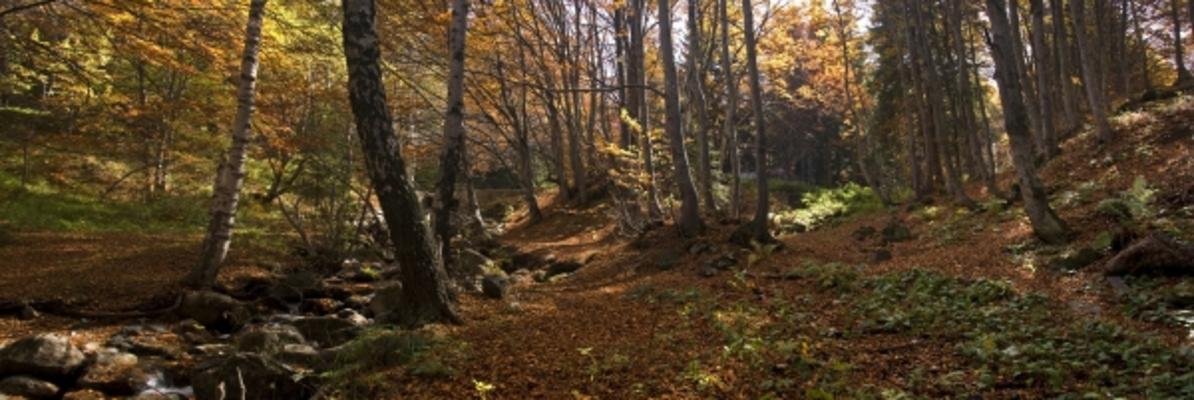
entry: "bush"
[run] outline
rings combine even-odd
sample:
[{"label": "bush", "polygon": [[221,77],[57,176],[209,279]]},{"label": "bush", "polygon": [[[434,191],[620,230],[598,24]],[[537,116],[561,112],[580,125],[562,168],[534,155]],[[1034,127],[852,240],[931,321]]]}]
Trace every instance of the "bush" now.
[{"label": "bush", "polygon": [[853,182],[837,188],[825,188],[812,190],[803,195],[801,208],[776,213],[772,222],[779,227],[780,233],[787,233],[814,228],[834,218],[848,216],[862,212],[881,210],[884,206],[878,196],[869,188],[858,185]]},{"label": "bush", "polygon": [[374,390],[382,386],[387,378],[384,372],[393,368],[402,368],[411,376],[434,379],[452,376],[456,371],[449,365],[462,356],[466,346],[461,342],[456,342],[427,333],[402,331],[380,327],[366,330],[357,338],[345,344],[337,353],[333,370],[323,374],[330,392],[349,398],[369,398]]}]

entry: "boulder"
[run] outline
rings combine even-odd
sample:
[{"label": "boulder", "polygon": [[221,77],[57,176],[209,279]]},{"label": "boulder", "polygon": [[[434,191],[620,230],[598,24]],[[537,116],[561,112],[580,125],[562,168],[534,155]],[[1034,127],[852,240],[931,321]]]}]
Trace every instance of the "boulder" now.
[{"label": "boulder", "polygon": [[249,311],[242,303],[227,295],[209,291],[194,291],[185,293],[176,313],[182,318],[189,318],[210,329],[221,332],[233,332],[239,329],[249,318]]},{"label": "boulder", "polygon": [[1106,275],[1115,276],[1151,274],[1156,275],[1194,275],[1194,246],[1179,242],[1163,233],[1155,232],[1142,239],[1138,240],[1108,261],[1104,271]]},{"label": "boulder", "polygon": [[403,294],[402,285],[397,281],[387,283],[377,289],[369,303],[369,309],[375,319],[383,319],[389,312],[402,306],[403,300],[402,298]]},{"label": "boulder", "polygon": [[321,317],[304,317],[295,319],[290,323],[309,341],[325,347],[340,345],[354,338],[359,334],[361,327],[352,321],[335,317],[325,316]]},{"label": "boulder", "polygon": [[480,275],[485,274],[487,269],[493,266],[493,261],[489,258],[477,251],[469,248],[459,250],[456,260],[456,267],[454,271],[454,275],[461,277]]},{"label": "boulder", "polygon": [[120,395],[132,395],[145,389],[149,386],[150,376],[141,366],[136,355],[109,348],[101,350],[96,354],[94,361],[78,381],[78,385],[83,388],[98,390],[106,393]]},{"label": "boulder", "polygon": [[482,280],[482,291],[485,296],[494,299],[503,299],[508,293],[510,284],[509,280],[505,277],[497,275],[486,275]]},{"label": "boulder", "polygon": [[296,327],[283,324],[266,324],[264,325],[250,326],[237,335],[235,340],[237,350],[243,352],[249,352],[265,354],[272,354],[281,350],[285,344],[305,344],[305,338]]},{"label": "boulder", "polygon": [[191,372],[193,388],[196,400],[214,400],[237,399],[252,400],[297,399],[309,397],[314,390],[294,380],[295,371],[284,364],[255,353],[239,353],[210,359],[197,364]]},{"label": "boulder", "polygon": [[19,339],[0,350],[0,376],[13,375],[31,375],[53,380],[73,375],[85,363],[85,355],[64,336],[57,334],[40,334]]},{"label": "boulder", "polygon": [[[58,393],[59,389],[55,384],[25,375],[15,375],[0,380],[0,394],[12,396],[18,396],[36,399],[53,397]],[[0,399],[8,397],[0,395]]]},{"label": "boulder", "polygon": [[275,357],[280,361],[289,365],[312,370],[324,370],[328,364],[322,353],[315,348],[311,346],[303,344],[287,344],[279,351]]},{"label": "boulder", "polygon": [[301,301],[306,298],[312,298],[325,297],[323,292],[324,290],[323,282],[320,275],[314,272],[302,270],[290,273],[286,275],[269,289],[269,296],[284,302],[291,303],[296,303]]}]

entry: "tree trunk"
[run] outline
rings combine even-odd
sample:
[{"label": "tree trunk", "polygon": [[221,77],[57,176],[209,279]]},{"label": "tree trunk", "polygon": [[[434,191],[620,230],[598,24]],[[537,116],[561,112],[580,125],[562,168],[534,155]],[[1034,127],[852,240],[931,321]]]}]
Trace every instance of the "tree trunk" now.
[{"label": "tree trunk", "polygon": [[1070,4],[1074,31],[1078,46],[1083,76],[1083,85],[1087,94],[1087,98],[1098,134],[1100,144],[1109,144],[1114,136],[1107,118],[1107,104],[1098,72],[1097,57],[1093,52],[1093,48],[1087,37],[1085,18],[1086,11],[1085,0],[1071,0]]},{"label": "tree trunk", "polygon": [[727,153],[723,156],[729,160],[732,177],[730,200],[730,214],[732,219],[736,220],[740,217],[741,209],[741,175],[737,123],[738,91],[738,78],[733,69],[733,59],[730,52],[728,5],[729,0],[718,0],[719,19],[722,27],[720,44],[721,50],[722,72],[726,87],[726,105],[724,127],[727,140]]},{"label": "tree trunk", "polygon": [[1184,49],[1184,45],[1181,34],[1183,29],[1180,8],[1180,0],[1170,0],[1171,9],[1172,29],[1174,53],[1174,61],[1177,71],[1177,79],[1173,86],[1180,86],[1190,81],[1192,77],[1190,72],[1185,65]]},{"label": "tree trunk", "polygon": [[1077,96],[1072,79],[1071,46],[1066,33],[1065,15],[1061,0],[1050,0],[1050,9],[1052,17],[1053,41],[1053,52],[1055,60],[1057,84],[1055,89],[1060,97],[1063,110],[1063,124],[1061,128],[1062,132],[1068,132],[1078,126],[1079,122]]},{"label": "tree trunk", "polygon": [[756,154],[756,183],[758,195],[756,211],[752,223],[753,239],[761,243],[769,243],[775,240],[771,235],[769,229],[769,202],[768,171],[766,154],[767,144],[765,130],[765,116],[763,106],[761,82],[757,59],[757,38],[755,37],[753,7],[750,0],[742,0],[743,26],[747,53],[747,64],[751,94],[751,102],[754,119],[756,138],[755,148]]},{"label": "tree trunk", "polygon": [[665,83],[665,104],[666,114],[665,127],[673,160],[675,180],[679,188],[681,200],[681,212],[677,224],[683,237],[693,237],[699,235],[703,227],[700,214],[698,197],[692,179],[682,129],[682,119],[680,105],[678,75],[675,65],[671,27],[670,4],[669,0],[658,0],[660,54]]},{"label": "tree trunk", "polygon": [[1016,57],[1016,69],[1022,83],[1023,97],[1027,113],[1031,135],[1035,139],[1042,135],[1040,130],[1042,117],[1040,107],[1037,103],[1037,97],[1034,90],[1028,67],[1025,61],[1025,53],[1024,43],[1021,32],[1020,16],[1018,1],[1012,1],[1009,7],[1009,16],[1010,30],[1012,37],[1010,44]]},{"label": "tree trunk", "polygon": [[1059,153],[1055,127],[1053,105],[1049,95],[1049,88],[1053,87],[1051,80],[1053,75],[1050,70],[1049,63],[1048,47],[1045,43],[1044,5],[1042,0],[1031,0],[1031,7],[1032,29],[1031,36],[1033,51],[1033,55],[1036,65],[1038,103],[1041,107],[1040,134],[1036,139],[1037,151],[1047,159],[1051,159]]},{"label": "tree trunk", "polygon": [[1066,226],[1057,216],[1048,204],[1048,197],[1036,173],[1033,146],[1026,119],[1027,114],[1022,98],[1022,91],[1020,87],[1020,76],[1015,70],[1016,58],[1020,56],[1014,52],[1015,46],[1011,45],[1014,35],[1010,34],[1010,29],[1004,0],[987,0],[988,18],[990,19],[993,38],[990,43],[992,53],[996,66],[996,76],[1002,103],[1004,107],[1004,120],[1011,144],[1012,155],[1021,189],[1020,192],[1035,233],[1040,238],[1047,243],[1054,244],[1065,243],[1068,234]]},{"label": "tree trunk", "polygon": [[962,185],[960,175],[948,156],[950,154],[945,132],[946,126],[944,103],[942,97],[941,78],[936,66],[928,39],[929,30],[927,25],[931,22],[920,4],[914,7],[917,26],[917,43],[921,51],[920,63],[923,85],[928,103],[926,112],[930,115],[932,123],[932,144],[938,156],[947,190],[957,204],[967,206],[973,205],[973,201],[967,196]]},{"label": "tree trunk", "polygon": [[254,110],[255,92],[264,10],[267,0],[252,0],[250,6],[240,70],[240,80],[237,93],[237,110],[232,127],[231,144],[227,156],[222,160],[213,189],[213,199],[210,211],[210,220],[197,263],[185,281],[186,285],[197,289],[208,288],[215,285],[219,270],[227,254],[230,245],[241,188],[245,177],[245,164],[249,143],[251,139],[250,123]]},{"label": "tree trunk", "polygon": [[640,144],[644,165],[644,172],[647,177],[647,203],[648,219],[652,221],[658,221],[662,219],[662,210],[656,184],[653,142],[650,133],[650,105],[646,96],[648,83],[648,72],[645,67],[645,36],[644,27],[646,16],[646,0],[631,0],[634,5],[634,15],[631,19],[631,62],[637,72],[636,80],[631,80],[636,87],[635,92],[637,110],[636,119],[641,128]]},{"label": "tree trunk", "polygon": [[447,92],[447,106],[443,131],[444,140],[435,205],[434,229],[439,241],[440,252],[444,265],[450,268],[454,265],[450,248],[452,239],[455,235],[455,230],[452,224],[452,215],[458,205],[456,197],[457,175],[462,166],[461,160],[465,144],[463,90],[469,0],[453,0],[451,21],[449,29],[449,50]]},{"label": "tree trunk", "polygon": [[690,95],[688,109],[691,118],[695,122],[694,126],[697,131],[696,138],[698,146],[698,165],[697,172],[700,195],[707,212],[716,212],[717,207],[713,194],[713,182],[709,140],[709,134],[711,127],[709,116],[709,111],[704,93],[703,54],[701,47],[703,43],[700,24],[699,0],[688,0],[688,63],[689,91]]},{"label": "tree trunk", "polygon": [[381,75],[379,40],[375,28],[375,0],[344,0],[343,5],[343,40],[349,79],[349,96],[369,175],[372,181],[389,229],[397,260],[401,268],[400,277],[403,289],[400,304],[385,317],[389,321],[408,328],[435,322],[460,322],[447,285],[447,277],[410,178],[396,140]]}]

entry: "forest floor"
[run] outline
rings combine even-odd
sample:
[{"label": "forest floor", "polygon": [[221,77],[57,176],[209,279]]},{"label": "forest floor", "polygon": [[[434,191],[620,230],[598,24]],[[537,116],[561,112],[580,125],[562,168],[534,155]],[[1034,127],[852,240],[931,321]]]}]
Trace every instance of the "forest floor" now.
[{"label": "forest floor", "polygon": [[[1186,98],[1116,117],[1118,143],[1100,149],[1086,132],[1066,142],[1063,155],[1043,171],[1056,207],[1076,233],[1069,245],[1047,246],[1034,239],[1021,209],[1004,207],[974,189],[983,206],[977,211],[936,204],[860,213],[835,218],[811,231],[781,237],[782,247],[743,249],[727,243],[734,226],[713,221],[700,239],[681,239],[670,226],[657,228],[638,238],[620,237],[607,204],[581,209],[554,206],[539,225],[511,227],[498,241],[521,252],[584,263],[580,270],[545,282],[516,278],[511,294],[501,301],[470,294],[460,295],[464,325],[426,327],[417,333],[432,338],[413,359],[329,374],[335,392],[351,398],[814,398],[1178,398],[1194,396],[1194,338],[1170,300],[1194,295],[1189,279],[1133,277],[1122,291],[1107,285],[1099,266],[1111,256],[1103,243],[1118,225],[1099,210],[1108,199],[1137,200],[1150,216],[1136,223],[1190,239],[1194,231],[1194,107]],[[22,232],[0,250],[0,302],[57,300],[89,309],[120,310],[169,300],[194,256],[200,237],[178,234],[142,235]],[[0,342],[37,332],[63,332],[81,344],[114,334],[128,321],[96,323],[46,315],[30,320],[0,315]],[[287,256],[237,242],[225,278],[230,282],[271,274]],[[1097,256],[1077,265],[1064,264],[1084,249],[1095,249]]]}]

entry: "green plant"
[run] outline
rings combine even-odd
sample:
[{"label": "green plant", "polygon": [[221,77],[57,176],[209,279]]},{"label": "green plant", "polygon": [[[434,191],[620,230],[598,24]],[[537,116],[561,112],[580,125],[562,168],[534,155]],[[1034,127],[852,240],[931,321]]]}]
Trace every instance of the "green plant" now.
[{"label": "green plant", "polygon": [[853,215],[858,213],[874,211],[883,209],[883,203],[871,189],[852,183],[840,187],[816,189],[803,194],[800,208],[775,212],[772,223],[778,227],[781,233],[785,233],[815,228],[834,219]]},{"label": "green plant", "polygon": [[450,365],[463,357],[467,345],[447,338],[420,332],[398,331],[383,327],[366,329],[360,336],[342,346],[336,354],[333,367],[322,375],[333,393],[340,393],[348,397],[370,397],[370,392],[384,383],[386,370],[398,367],[402,368],[409,374],[416,377],[432,379],[448,377],[454,374],[456,370]]}]

